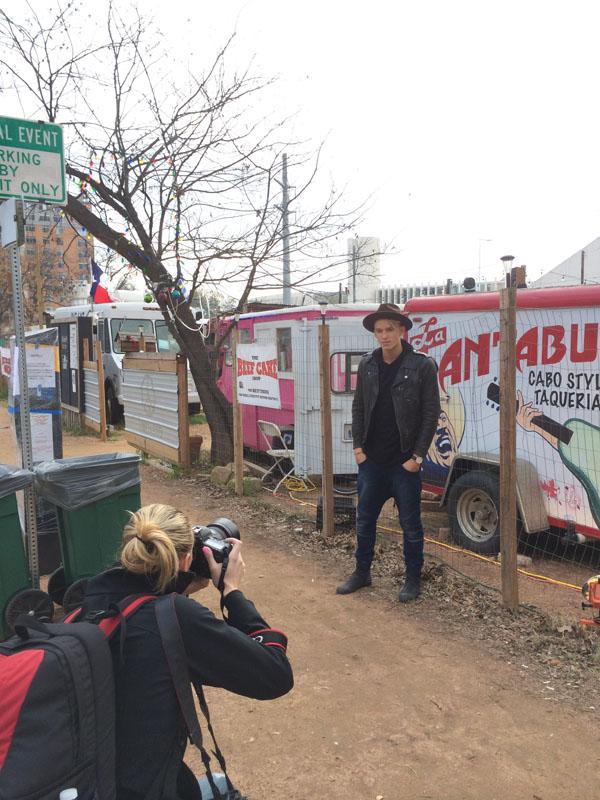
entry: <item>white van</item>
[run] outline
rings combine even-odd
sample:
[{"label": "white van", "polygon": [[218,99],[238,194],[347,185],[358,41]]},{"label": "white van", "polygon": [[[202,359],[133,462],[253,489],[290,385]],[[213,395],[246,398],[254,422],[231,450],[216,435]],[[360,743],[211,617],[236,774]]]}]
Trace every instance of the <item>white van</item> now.
[{"label": "white van", "polygon": [[[127,335],[138,337],[141,333],[147,341],[156,341],[156,351],[161,352],[179,353],[179,346],[169,331],[159,306],[155,303],[125,302],[116,302],[94,305],[89,304],[59,307],[50,314],[50,323],[76,322],[78,317],[91,317],[94,340],[98,338],[102,346],[108,420],[111,425],[119,421],[123,412],[122,385],[122,364],[124,353],[123,342]],[[189,380],[189,402],[193,404],[199,403],[199,398],[192,379]]]}]

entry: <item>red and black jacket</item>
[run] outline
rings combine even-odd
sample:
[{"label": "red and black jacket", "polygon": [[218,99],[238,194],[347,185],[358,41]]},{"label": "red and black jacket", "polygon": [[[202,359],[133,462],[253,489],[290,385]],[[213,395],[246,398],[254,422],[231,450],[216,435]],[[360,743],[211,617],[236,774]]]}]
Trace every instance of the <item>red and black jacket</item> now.
[{"label": "red and black jacket", "polygon": [[[141,800],[154,786],[161,785],[163,800],[197,800],[200,796],[196,781],[182,761],[187,742],[185,728],[164,654],[152,603],[147,603],[127,622],[123,637],[117,636],[111,642],[116,684],[116,728],[118,800]],[[219,619],[205,607],[181,594],[177,595],[175,604],[187,656],[190,675],[194,683],[220,688],[258,700],[275,699],[289,692],[293,685],[292,669],[286,655],[287,637],[281,632],[271,628],[239,590],[228,594],[224,601],[228,616],[227,621]],[[116,567],[88,581],[83,609],[84,614],[103,610],[131,595],[153,593],[152,586],[146,578]],[[190,573],[180,573],[176,588],[178,592],[183,592],[194,576]]]}]

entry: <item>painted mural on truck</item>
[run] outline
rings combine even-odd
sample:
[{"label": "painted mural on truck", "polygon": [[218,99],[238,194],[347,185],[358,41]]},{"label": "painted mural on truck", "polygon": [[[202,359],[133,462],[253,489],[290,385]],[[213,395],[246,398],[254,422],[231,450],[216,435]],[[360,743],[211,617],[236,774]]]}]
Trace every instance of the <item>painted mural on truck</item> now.
[{"label": "painted mural on truck", "polygon": [[[578,530],[591,535],[600,536],[600,307],[596,306],[520,308],[517,315],[517,394],[515,398],[517,429],[517,457],[526,459],[535,465],[550,522],[574,522]],[[437,364],[442,406],[438,427],[424,465],[424,481],[433,486],[442,487],[457,453],[499,454],[499,349],[498,310],[461,311],[458,300],[454,311],[425,313],[417,308],[411,315],[414,325],[409,338],[414,347],[434,358]],[[561,292],[555,292],[556,302],[560,302]]]}]

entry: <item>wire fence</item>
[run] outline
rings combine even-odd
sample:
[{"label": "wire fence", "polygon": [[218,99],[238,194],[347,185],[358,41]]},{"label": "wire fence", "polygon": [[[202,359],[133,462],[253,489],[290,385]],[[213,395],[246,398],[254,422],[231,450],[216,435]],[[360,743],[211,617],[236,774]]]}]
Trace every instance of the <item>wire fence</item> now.
[{"label": "wire fence", "polygon": [[[516,428],[518,577],[522,585],[532,578],[576,590],[600,565],[600,424],[597,307],[584,308],[520,308],[517,315],[515,424]],[[323,420],[320,382],[324,365],[319,343],[320,318],[253,320],[240,322],[241,346],[237,376],[245,460],[262,468],[261,485],[282,497],[292,497],[314,512],[316,528],[323,527],[322,470],[325,436],[331,437],[335,528],[352,531],[356,522],[357,476],[352,437],[352,404],[360,359],[376,345],[374,337],[362,328],[361,318],[328,314],[331,412],[329,420]],[[436,361],[442,406],[434,436],[422,468],[422,507],[427,553],[495,588],[500,582],[500,425],[499,315],[497,309],[483,312],[413,315],[412,345]],[[396,507],[390,498],[381,511],[378,528],[382,538],[403,538]],[[233,361],[231,349],[223,356],[218,384],[227,399],[232,399]],[[277,367],[269,376],[267,363]]]},{"label": "wire fence", "polygon": [[[211,391],[197,393],[191,373],[182,364],[177,381],[173,372],[173,408],[168,410],[155,384],[167,380],[166,355],[156,351],[127,356],[140,369],[133,403],[125,406],[125,430],[135,431],[156,454],[182,466],[239,463],[239,490],[258,492],[269,490],[284,502],[302,503],[306,513],[314,514],[315,528],[329,532],[330,512],[336,529],[352,535],[356,524],[357,466],[353,453],[352,408],[360,361],[377,343],[361,323],[369,308],[329,306],[324,321],[319,308],[291,309],[241,316],[235,334],[223,337],[232,321],[212,322],[206,342],[211,376]],[[561,307],[559,297],[552,306],[521,302],[517,310],[514,411],[517,526],[510,534],[517,539],[519,582],[524,588],[532,578],[575,590],[595,571],[600,571],[600,383],[598,298],[588,305]],[[441,407],[433,439],[422,465],[422,513],[428,554],[490,586],[500,586],[501,519],[500,448],[501,379],[500,368],[500,317],[498,309],[483,301],[478,309],[462,310],[459,301],[449,311],[442,298],[427,298],[424,306],[411,311],[413,327],[408,334],[412,347],[436,361]],[[396,507],[390,498],[381,511],[378,528],[382,540],[403,541]],[[175,444],[159,436],[166,412],[178,418]],[[330,452],[333,497],[325,490],[323,463]],[[223,468],[223,479],[235,487],[234,468]],[[239,411],[230,416],[236,388]],[[124,388],[136,370],[124,370]],[[155,362],[153,371],[142,364],[144,360]],[[330,403],[330,413],[324,413],[323,399]],[[323,328],[328,330],[328,342],[323,346]],[[238,351],[234,376],[234,344]],[[535,291],[521,296],[535,299]]]}]

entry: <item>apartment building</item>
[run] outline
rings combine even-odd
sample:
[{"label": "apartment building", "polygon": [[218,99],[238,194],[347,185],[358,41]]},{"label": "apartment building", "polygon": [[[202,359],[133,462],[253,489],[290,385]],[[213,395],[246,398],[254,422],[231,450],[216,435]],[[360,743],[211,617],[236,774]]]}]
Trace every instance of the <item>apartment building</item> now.
[{"label": "apartment building", "polygon": [[[61,208],[51,204],[37,203],[26,203],[24,211],[25,225],[25,241],[20,250],[26,320],[28,325],[43,324],[43,313],[59,306],[82,301],[87,295],[91,281],[91,259],[93,255],[93,240],[90,234],[65,216]],[[6,296],[11,293],[11,278],[8,252],[0,247],[0,289],[5,298],[4,304],[0,300],[0,331],[11,327],[12,301]]]}]

